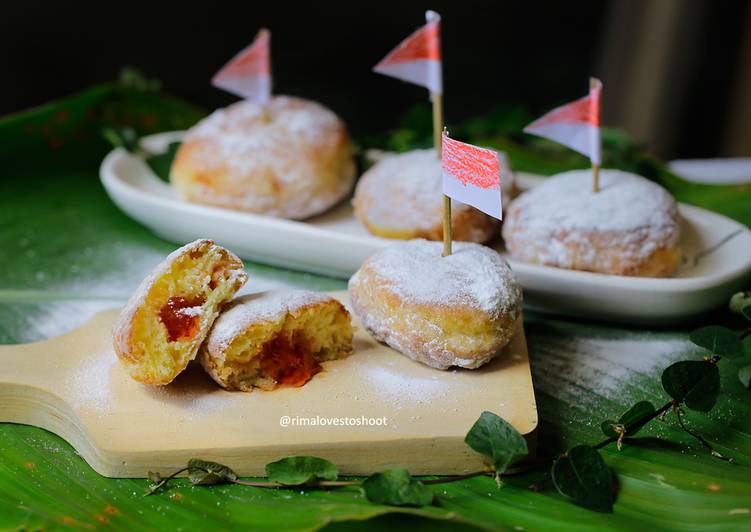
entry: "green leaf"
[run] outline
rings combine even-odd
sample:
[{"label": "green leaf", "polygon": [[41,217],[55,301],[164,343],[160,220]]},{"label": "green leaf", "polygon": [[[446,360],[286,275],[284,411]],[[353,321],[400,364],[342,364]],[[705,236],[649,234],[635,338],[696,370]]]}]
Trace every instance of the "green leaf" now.
[{"label": "green leaf", "polygon": [[741,312],[744,317],[750,321],[751,321],[751,304],[749,304],[742,309]]},{"label": "green leaf", "polygon": [[738,371],[738,375],[739,379],[745,388],[751,390],[751,364],[742,368]]},{"label": "green leaf", "polygon": [[555,461],[551,472],[553,481],[557,490],[575,503],[588,509],[605,512],[611,512],[614,503],[613,478],[612,472],[600,455],[598,451],[588,445],[580,445],[573,448]]},{"label": "green leaf", "polygon": [[511,465],[527,455],[529,451],[526,440],[512,425],[493,413],[484,411],[465,436],[465,443],[471,448],[489,458],[496,472],[503,473]]},{"label": "green leaf", "polygon": [[385,504],[395,506],[425,506],[431,504],[434,498],[434,492],[412,476],[404,469],[390,469],[370,476],[362,483],[362,487],[368,500],[376,504]]},{"label": "green leaf", "polygon": [[739,334],[728,328],[720,326],[707,326],[694,330],[689,337],[691,342],[710,351],[711,353],[730,358],[735,358],[743,355],[743,346]]},{"label": "green leaf", "polygon": [[285,485],[301,485],[311,483],[317,480],[335,480],[338,476],[338,471],[334,464],[327,460],[321,458],[310,456],[294,456],[284,458],[280,460],[270,463],[265,466],[266,473],[269,481]]},{"label": "green leaf", "polygon": [[145,161],[154,173],[162,180],[169,183],[169,178],[172,162],[181,144],[180,142],[173,142],[169,144],[167,151],[159,154],[152,154],[145,158]]},{"label": "green leaf", "polygon": [[232,482],[239,479],[233,470],[226,466],[215,462],[198,459],[191,459],[188,463],[188,477],[193,485],[212,485]]},{"label": "green leaf", "polygon": [[712,409],[716,402],[720,386],[720,377],[717,365],[708,361],[681,361],[673,364],[664,370],[661,380],[664,389],[676,402],[685,403],[687,407],[696,410],[706,412]]},{"label": "green leaf", "polygon": [[751,319],[747,314],[743,312],[745,308],[751,310],[751,292],[738,292],[731,297],[729,305],[730,312],[743,313],[747,318]]},{"label": "green leaf", "polygon": [[617,437],[621,434],[613,427],[618,426],[624,430],[626,435],[631,436],[635,435],[648,421],[647,419],[654,414],[656,410],[653,404],[648,401],[640,401],[635,404],[620,416],[617,421],[607,420],[602,423],[601,427],[604,434],[610,437]]},{"label": "green leaf", "polygon": [[138,148],[138,135],[134,129],[130,127],[106,127],[102,129],[102,134],[107,141],[114,147],[121,147],[130,152],[132,152]]}]

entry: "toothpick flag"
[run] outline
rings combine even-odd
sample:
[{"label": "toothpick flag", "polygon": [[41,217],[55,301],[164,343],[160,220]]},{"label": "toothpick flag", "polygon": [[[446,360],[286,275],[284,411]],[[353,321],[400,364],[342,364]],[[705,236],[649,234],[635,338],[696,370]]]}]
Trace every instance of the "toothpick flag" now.
[{"label": "toothpick flag", "polygon": [[603,84],[598,79],[592,78],[590,82],[590,88],[589,95],[553,110],[524,128],[524,132],[533,134],[553,140],[571,148],[589,157],[593,165],[599,166],[601,162],[600,121],[600,98]]},{"label": "toothpick flag", "polygon": [[244,98],[266,106],[271,98],[270,38],[270,32],[265,29],[261,29],[252,44],[241,51],[224,66],[212,79],[212,85]]},{"label": "toothpick flag", "polygon": [[[441,130],[443,126],[442,92],[442,62],[440,40],[440,17],[435,11],[426,11],[426,24],[403,41],[372,69],[376,72],[425,87],[429,90],[433,109],[433,127],[436,156],[441,158]],[[443,224],[444,256],[450,255],[452,250],[451,201],[445,194],[443,200]]]},{"label": "toothpick flag", "polygon": [[428,88],[432,94],[442,94],[442,71],[440,37],[440,16],[432,11],[426,11],[426,17],[427,23],[408,37],[373,68],[375,72],[392,77]]},{"label": "toothpick flag", "polygon": [[442,160],[443,190],[444,194],[463,203],[468,204],[498,219],[502,219],[501,164],[498,152],[464,143],[451,139],[444,130],[442,141]]}]

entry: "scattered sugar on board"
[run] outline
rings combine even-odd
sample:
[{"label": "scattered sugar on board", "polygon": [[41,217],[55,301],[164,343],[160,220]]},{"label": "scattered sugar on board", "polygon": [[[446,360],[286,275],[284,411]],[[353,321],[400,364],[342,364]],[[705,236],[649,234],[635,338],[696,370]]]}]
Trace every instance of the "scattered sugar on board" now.
[{"label": "scattered sugar on board", "polygon": [[472,388],[470,384],[456,378],[457,370],[452,370],[427,377],[406,376],[385,366],[374,364],[368,364],[363,370],[362,376],[369,386],[379,390],[383,403],[393,405],[396,410],[400,410],[404,404],[434,404],[438,399],[442,405],[457,402],[446,395],[446,390],[451,389],[454,395],[461,396],[462,392],[458,390],[457,386]]},{"label": "scattered sugar on board", "polygon": [[111,351],[100,351],[91,355],[90,359],[81,361],[72,374],[63,384],[72,399],[72,406],[76,409],[90,409],[100,413],[111,412],[114,408],[113,404],[112,379],[113,366],[117,363],[115,354]]}]

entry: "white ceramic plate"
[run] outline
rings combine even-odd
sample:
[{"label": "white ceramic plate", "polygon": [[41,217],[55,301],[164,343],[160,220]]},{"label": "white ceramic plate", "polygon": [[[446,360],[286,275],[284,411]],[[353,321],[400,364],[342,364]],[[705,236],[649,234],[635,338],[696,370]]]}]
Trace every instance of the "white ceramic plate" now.
[{"label": "white ceramic plate", "polygon": [[[100,169],[101,180],[110,197],[124,212],[166,239],[183,243],[202,237],[212,238],[249,260],[344,278],[348,278],[370,254],[390,244],[392,240],[371,236],[355,219],[348,201],[326,214],[301,222],[273,218],[187,203],[178,199],[169,185],[160,180],[142,160],[122,149],[115,149],[105,158]],[[684,220],[683,245],[687,259],[675,277],[667,279],[642,278],[597,274],[528,264],[508,259],[523,286],[526,307],[550,312],[632,322],[655,323],[685,320],[723,304],[751,278],[751,231],[731,219],[697,207],[681,204],[680,210]],[[180,137],[180,133],[166,133],[144,139],[143,146],[150,153],[159,153]],[[519,179],[520,189],[534,186],[541,178],[522,174]]]},{"label": "white ceramic plate", "polygon": [[669,163],[669,168],[675,173],[686,180],[706,184],[738,184],[751,183],[751,158],[731,158],[721,159],[712,159],[674,160]]}]

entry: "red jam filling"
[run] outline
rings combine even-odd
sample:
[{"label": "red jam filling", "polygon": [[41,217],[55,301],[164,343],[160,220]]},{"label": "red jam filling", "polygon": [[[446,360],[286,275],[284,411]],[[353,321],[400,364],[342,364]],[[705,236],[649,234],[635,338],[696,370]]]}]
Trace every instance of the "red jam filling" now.
[{"label": "red jam filling", "polygon": [[302,348],[283,337],[278,337],[266,346],[260,361],[260,367],[263,373],[272,378],[280,385],[298,387],[303,385],[322,369],[321,365],[316,361],[310,351]]},{"label": "red jam filling", "polygon": [[205,302],[201,298],[189,299],[182,297],[170,297],[160,311],[160,317],[167,330],[169,341],[172,342],[183,339],[188,339],[198,332],[200,320],[200,316],[185,312],[184,309],[200,306]]}]

